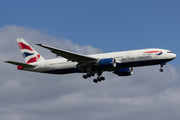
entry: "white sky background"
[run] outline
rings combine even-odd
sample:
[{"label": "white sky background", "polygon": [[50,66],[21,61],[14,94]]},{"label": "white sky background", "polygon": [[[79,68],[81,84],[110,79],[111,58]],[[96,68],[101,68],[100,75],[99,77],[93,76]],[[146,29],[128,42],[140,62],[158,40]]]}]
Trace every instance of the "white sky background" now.
[{"label": "white sky background", "polygon": [[53,75],[36,73],[20,71],[16,70],[16,66],[5,63],[2,61],[11,60],[22,62],[24,62],[15,38],[22,37],[45,58],[53,58],[56,56],[49,51],[34,45],[37,43],[41,43],[84,54],[99,53],[103,51],[88,45],[90,46],[81,46],[74,44],[69,40],[61,38],[56,38],[47,34],[47,30],[39,30],[30,28],[26,28],[12,25],[13,26],[5,26],[0,28],[0,74],[1,78],[0,83],[0,120],[60,120],[111,120],[155,120],[178,120],[180,117],[179,110],[180,112],[180,78],[179,73],[180,71],[179,66],[174,66],[167,64],[164,68],[164,73],[159,72],[159,66],[144,67],[138,68],[134,68],[134,75],[127,77],[119,77],[115,74],[104,72],[103,76],[107,77],[105,81],[97,84],[93,83],[93,77],[85,81],[82,77],[83,74],[59,75]]}]

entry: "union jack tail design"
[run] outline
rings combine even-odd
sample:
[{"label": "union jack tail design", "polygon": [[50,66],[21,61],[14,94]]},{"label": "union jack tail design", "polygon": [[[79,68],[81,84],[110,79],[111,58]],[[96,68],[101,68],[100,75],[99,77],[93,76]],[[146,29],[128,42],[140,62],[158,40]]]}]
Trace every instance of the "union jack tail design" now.
[{"label": "union jack tail design", "polygon": [[44,60],[44,58],[36,51],[22,38],[18,38],[17,41],[18,44],[22,54],[26,63],[27,64],[35,62]]}]

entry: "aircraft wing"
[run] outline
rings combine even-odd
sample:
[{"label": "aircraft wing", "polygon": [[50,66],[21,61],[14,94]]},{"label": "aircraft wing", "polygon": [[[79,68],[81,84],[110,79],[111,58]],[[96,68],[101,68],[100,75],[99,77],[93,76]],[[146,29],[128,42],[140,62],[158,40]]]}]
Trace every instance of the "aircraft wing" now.
[{"label": "aircraft wing", "polygon": [[17,65],[25,67],[35,67],[35,65],[33,65],[22,63],[11,61],[5,61],[3,62],[9,63],[15,65]]},{"label": "aircraft wing", "polygon": [[69,61],[86,63],[92,63],[97,61],[99,59],[91,57],[84,55],[68,51],[60,49],[59,49],[45,45],[41,44],[35,44],[37,45],[45,48],[51,50],[51,52],[55,53],[57,56],[61,56],[69,60]]}]

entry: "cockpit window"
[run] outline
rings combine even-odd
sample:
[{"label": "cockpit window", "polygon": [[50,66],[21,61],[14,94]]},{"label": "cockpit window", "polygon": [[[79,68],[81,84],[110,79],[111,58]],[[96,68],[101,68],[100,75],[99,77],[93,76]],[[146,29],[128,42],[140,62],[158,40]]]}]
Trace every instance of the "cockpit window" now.
[{"label": "cockpit window", "polygon": [[169,51],[166,53],[174,53],[170,51]]}]

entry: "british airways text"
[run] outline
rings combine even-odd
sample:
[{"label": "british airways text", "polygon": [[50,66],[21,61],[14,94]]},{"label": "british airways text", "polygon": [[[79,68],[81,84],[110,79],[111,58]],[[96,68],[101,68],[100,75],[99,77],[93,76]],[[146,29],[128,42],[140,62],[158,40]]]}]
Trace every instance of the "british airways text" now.
[{"label": "british airways text", "polygon": [[139,56],[137,57],[133,57],[121,58],[121,61],[127,61],[140,60],[147,59],[151,59],[151,56]]}]

